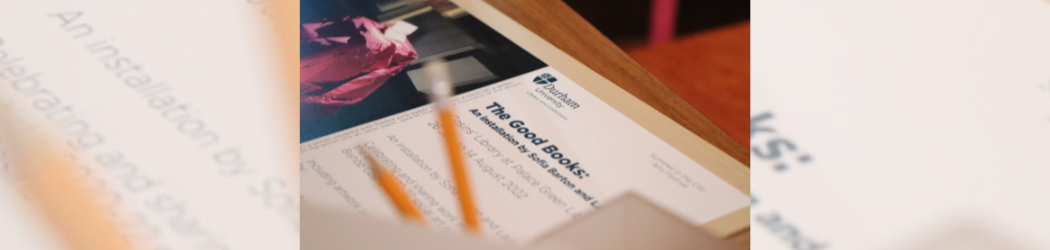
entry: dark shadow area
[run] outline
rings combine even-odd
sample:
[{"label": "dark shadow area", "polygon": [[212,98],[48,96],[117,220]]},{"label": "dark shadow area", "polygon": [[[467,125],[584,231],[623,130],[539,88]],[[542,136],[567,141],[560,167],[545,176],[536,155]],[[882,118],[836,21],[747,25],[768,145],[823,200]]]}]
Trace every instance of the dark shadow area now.
[{"label": "dark shadow area", "polygon": [[[650,0],[564,0],[565,3],[622,48],[644,45],[648,32],[651,4]],[[742,0],[680,0],[676,30],[678,35],[684,35],[698,32],[750,19],[750,1]]]}]

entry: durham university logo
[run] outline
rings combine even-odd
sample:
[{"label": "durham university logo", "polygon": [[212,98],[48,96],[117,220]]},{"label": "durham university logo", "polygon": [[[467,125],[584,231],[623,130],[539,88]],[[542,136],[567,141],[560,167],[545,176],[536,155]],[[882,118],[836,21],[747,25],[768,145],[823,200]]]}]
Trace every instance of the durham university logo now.
[{"label": "durham university logo", "polygon": [[536,77],[535,77],[533,81],[537,84],[544,85],[556,82],[557,80],[555,77],[548,73],[545,73],[541,75]]}]

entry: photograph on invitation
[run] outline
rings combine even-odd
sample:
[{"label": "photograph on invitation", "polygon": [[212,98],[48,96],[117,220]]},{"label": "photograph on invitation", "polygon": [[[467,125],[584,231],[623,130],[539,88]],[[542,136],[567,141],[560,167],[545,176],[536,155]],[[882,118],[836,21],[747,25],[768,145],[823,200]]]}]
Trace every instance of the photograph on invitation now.
[{"label": "photograph on invitation", "polygon": [[477,19],[448,2],[430,5],[427,1],[383,1],[361,0],[345,1],[312,0],[303,2],[300,71],[301,119],[300,140],[304,142],[428,104],[427,94],[431,85],[425,81],[425,62],[443,59],[448,65],[452,84],[456,93],[464,93],[548,66]]},{"label": "photograph on invitation", "polygon": [[[482,238],[507,245],[531,246],[604,205],[627,195],[636,195],[690,225],[722,237],[748,230],[749,201],[748,168],[653,109],[480,0],[301,0],[300,41],[300,164],[302,205],[394,222],[407,218],[436,231],[464,234],[473,230],[460,202],[453,158],[464,157]],[[430,99],[434,66],[444,68],[454,93],[448,103],[452,113],[449,131],[438,118],[442,111]],[[461,156],[449,155],[445,145],[448,131],[458,134]],[[625,111],[620,104],[636,107]]]}]

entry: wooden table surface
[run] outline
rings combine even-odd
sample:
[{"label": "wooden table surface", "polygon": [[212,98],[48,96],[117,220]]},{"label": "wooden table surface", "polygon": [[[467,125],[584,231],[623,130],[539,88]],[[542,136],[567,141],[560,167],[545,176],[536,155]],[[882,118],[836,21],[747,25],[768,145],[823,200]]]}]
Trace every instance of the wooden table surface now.
[{"label": "wooden table surface", "polygon": [[750,105],[750,26],[748,21],[683,37],[674,42],[657,46],[627,50],[630,56],[695,108],[717,125],[741,145],[749,145],[750,129],[749,105]]},{"label": "wooden table surface", "polygon": [[603,76],[688,129],[745,165],[749,166],[749,151],[678,95],[674,91],[651,74],[563,2],[559,0],[484,0],[500,11]]}]

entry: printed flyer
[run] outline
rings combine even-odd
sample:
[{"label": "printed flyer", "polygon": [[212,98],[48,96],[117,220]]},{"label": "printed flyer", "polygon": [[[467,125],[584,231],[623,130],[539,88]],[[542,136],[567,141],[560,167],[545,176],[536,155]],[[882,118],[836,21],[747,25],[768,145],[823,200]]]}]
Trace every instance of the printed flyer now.
[{"label": "printed flyer", "polygon": [[527,244],[543,233],[601,207],[604,202],[631,191],[698,226],[750,206],[748,194],[730,184],[596,97],[564,74],[452,2],[393,8],[341,8],[324,5],[331,1],[314,1],[316,5],[303,4],[300,89],[301,101],[301,181],[303,204],[339,207],[362,215],[398,220],[398,214],[373,179],[374,175],[362,155],[369,151],[398,177],[415,205],[423,212],[428,227],[457,233],[464,230],[435,111],[428,103],[424,70],[432,60],[446,60],[455,91],[456,126],[461,137],[485,237],[512,245]]}]

